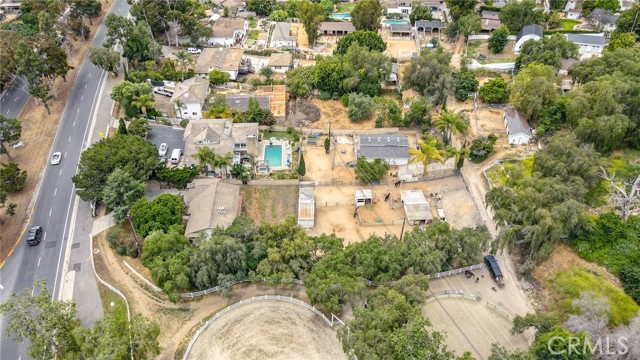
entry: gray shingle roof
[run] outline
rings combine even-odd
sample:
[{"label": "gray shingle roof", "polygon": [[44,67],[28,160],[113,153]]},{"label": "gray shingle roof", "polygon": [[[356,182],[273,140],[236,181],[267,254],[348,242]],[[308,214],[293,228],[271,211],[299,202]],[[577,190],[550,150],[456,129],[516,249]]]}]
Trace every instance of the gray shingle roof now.
[{"label": "gray shingle roof", "polygon": [[374,159],[378,158],[385,159],[391,158],[400,159],[408,159],[409,157],[408,151],[409,145],[407,137],[403,135],[393,134],[364,134],[359,135],[360,145],[360,150],[359,154],[368,159]]},{"label": "gray shingle roof", "polygon": [[447,25],[443,22],[439,21],[419,20],[415,22],[415,29],[419,28],[432,29],[436,28],[439,29],[443,28]]},{"label": "gray shingle roof", "polygon": [[270,97],[262,95],[264,96],[256,95],[258,96],[242,95],[227,95],[225,99],[230,108],[237,111],[244,112],[248,110],[249,99],[253,98],[257,100],[260,106],[260,108],[269,110],[270,106]]},{"label": "gray shingle roof", "polygon": [[507,124],[509,134],[513,135],[521,133],[531,136],[531,129],[523,115],[515,109],[511,107],[505,108],[505,116]]},{"label": "gray shingle roof", "polygon": [[573,43],[582,44],[586,44],[603,46],[607,43],[603,34],[567,34],[567,39]]},{"label": "gray shingle roof", "polygon": [[291,24],[287,23],[280,22],[275,24],[272,37],[273,41],[292,41],[296,40],[296,37],[290,35],[291,31],[290,30]]},{"label": "gray shingle roof", "polygon": [[534,34],[540,36],[538,37],[543,37],[543,29],[539,26],[536,24],[531,24],[524,27],[520,30],[517,35],[516,42],[520,40],[523,36],[527,35],[531,35]]}]

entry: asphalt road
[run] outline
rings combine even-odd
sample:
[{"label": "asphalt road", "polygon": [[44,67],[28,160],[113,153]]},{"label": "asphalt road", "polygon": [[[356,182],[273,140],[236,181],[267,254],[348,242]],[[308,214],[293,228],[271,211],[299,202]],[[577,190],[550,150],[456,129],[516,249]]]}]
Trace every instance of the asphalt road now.
[{"label": "asphalt road", "polygon": [[[70,222],[75,198],[75,189],[70,178],[76,173],[80,155],[91,135],[89,132],[96,108],[96,102],[106,74],[85,58],[68,100],[50,153],[58,151],[64,155],[60,165],[51,165],[47,163],[29,226],[42,226],[44,230],[44,238],[39,246],[29,247],[22,238],[11,256],[0,270],[0,302],[6,301],[11,294],[33,286],[35,280],[45,279],[53,298],[57,299],[62,278],[71,264],[64,264],[64,256],[70,236],[70,231],[75,224]],[[2,339],[0,346],[0,359],[5,360],[28,358],[26,354],[27,345],[16,343],[5,337],[6,319],[0,317],[0,328]],[[129,11],[125,0],[115,0],[111,12],[125,16]],[[98,30],[92,46],[99,46],[105,40],[106,30],[104,23]],[[8,105],[0,103],[3,114],[19,113],[21,109],[5,109]],[[82,239],[84,247],[88,249],[88,237]],[[95,308],[101,310],[101,304],[96,304]],[[74,289],[83,285],[76,283]],[[83,271],[92,271],[88,268]]]},{"label": "asphalt road", "polygon": [[0,98],[0,114],[9,118],[17,118],[21,112],[24,106],[29,98],[28,89],[26,82],[22,77],[16,78],[12,86],[5,91]]}]

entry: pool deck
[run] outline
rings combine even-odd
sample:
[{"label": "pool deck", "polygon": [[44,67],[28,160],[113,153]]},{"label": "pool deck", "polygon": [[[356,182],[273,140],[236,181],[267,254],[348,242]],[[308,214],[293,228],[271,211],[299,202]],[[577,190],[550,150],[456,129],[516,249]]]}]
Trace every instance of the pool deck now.
[{"label": "pool deck", "polygon": [[267,139],[261,141],[258,146],[258,161],[265,161],[266,147],[271,145],[282,146],[282,153],[281,166],[270,166],[270,171],[277,170],[288,170],[291,166],[292,152],[292,148],[288,140],[273,138]]}]

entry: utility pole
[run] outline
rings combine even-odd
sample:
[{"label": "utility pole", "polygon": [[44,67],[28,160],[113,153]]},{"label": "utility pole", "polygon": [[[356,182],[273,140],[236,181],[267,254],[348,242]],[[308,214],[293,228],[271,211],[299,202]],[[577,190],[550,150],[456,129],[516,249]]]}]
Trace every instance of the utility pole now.
[{"label": "utility pole", "polygon": [[406,221],[406,217],[403,217],[402,220],[403,221],[401,230],[400,241],[402,241],[405,225]]}]

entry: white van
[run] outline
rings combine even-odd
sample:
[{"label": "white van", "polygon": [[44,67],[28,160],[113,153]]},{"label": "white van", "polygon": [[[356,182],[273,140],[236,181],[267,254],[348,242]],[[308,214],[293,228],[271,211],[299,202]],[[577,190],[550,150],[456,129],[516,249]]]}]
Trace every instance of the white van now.
[{"label": "white van", "polygon": [[188,48],[187,51],[188,53],[193,54],[201,54],[202,50],[197,48]]},{"label": "white van", "polygon": [[173,90],[168,89],[160,87],[154,88],[154,93],[162,95],[169,97],[172,97],[173,95]]},{"label": "white van", "polygon": [[182,150],[180,149],[173,149],[171,155],[170,162],[173,164],[177,164],[179,163],[182,152]]}]

